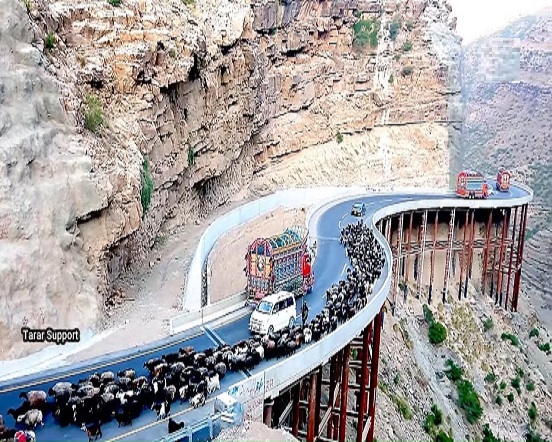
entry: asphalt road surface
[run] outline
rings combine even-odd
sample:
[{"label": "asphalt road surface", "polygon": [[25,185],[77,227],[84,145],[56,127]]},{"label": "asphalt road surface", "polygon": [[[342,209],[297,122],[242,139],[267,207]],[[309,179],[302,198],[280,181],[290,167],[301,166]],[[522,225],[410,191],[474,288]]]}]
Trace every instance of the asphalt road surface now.
[{"label": "asphalt road surface", "polygon": [[[10,407],[17,408],[23,401],[18,398],[19,392],[38,389],[47,391],[52,385],[61,380],[75,382],[94,373],[109,370],[116,372],[128,368],[134,368],[139,376],[147,373],[142,364],[148,360],[190,345],[199,350],[217,345],[223,342],[233,344],[250,336],[248,331],[249,313],[231,322],[213,329],[208,324],[203,328],[199,328],[140,350],[109,355],[103,358],[64,368],[56,372],[50,371],[37,376],[29,376],[0,384],[0,414],[4,414],[5,424],[9,427],[14,427],[13,418],[6,413]],[[319,218],[316,231],[317,243],[317,257],[314,264],[315,284],[313,291],[304,297],[309,307],[309,319],[321,311],[325,303],[325,292],[329,286],[344,277],[349,264],[344,249],[339,241],[340,228],[347,224],[357,222],[359,218],[350,216],[351,204],[356,201],[365,203],[367,207],[364,219],[368,219],[377,210],[389,204],[402,202],[415,199],[432,199],[449,198],[453,207],[456,196],[396,194],[398,195],[375,195],[339,203],[328,208]],[[156,422],[156,414],[150,410],[145,410],[138,419],[134,420],[132,427],[118,427],[115,421],[102,426],[103,440],[146,441],[150,442],[167,435],[167,420]],[[63,427],[56,424],[51,415],[45,415],[45,427],[36,429],[37,442],[86,441],[87,437],[84,432],[74,425]],[[203,408],[196,410],[191,410],[187,403],[178,406],[178,400],[171,408],[171,413],[177,421],[183,420],[188,424],[201,420],[214,411],[211,397]],[[221,383],[221,391],[225,391],[229,387],[245,378],[247,374],[240,373],[228,373]],[[514,187],[508,192],[500,193],[495,191],[488,199],[502,199],[520,197],[526,194],[524,190]],[[193,442],[207,440],[209,436],[208,428],[194,434]],[[273,360],[262,362],[253,372],[260,371],[277,361]],[[297,315],[300,322],[301,300],[297,304]],[[375,288],[381,283],[381,277]]]}]

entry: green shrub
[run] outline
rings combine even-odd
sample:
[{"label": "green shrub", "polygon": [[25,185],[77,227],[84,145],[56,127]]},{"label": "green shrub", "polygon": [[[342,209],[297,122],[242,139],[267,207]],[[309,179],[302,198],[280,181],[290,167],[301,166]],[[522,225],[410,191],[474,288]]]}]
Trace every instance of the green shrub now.
[{"label": "green shrub", "polygon": [[504,390],[506,388],[507,384],[504,380],[502,382],[501,380],[500,387],[499,385],[500,390]]},{"label": "green shrub", "polygon": [[143,219],[150,205],[153,189],[153,180],[149,168],[149,161],[146,159],[144,159],[142,164],[141,181],[141,202],[143,210]]},{"label": "green shrub", "polygon": [[436,404],[433,404],[431,408],[432,413],[434,417],[434,422],[437,426],[442,424],[443,422],[443,415],[442,411],[438,408]]},{"label": "green shrub", "polygon": [[423,428],[426,433],[431,434],[434,432],[435,428],[434,415],[430,413],[426,417],[423,424]]},{"label": "green shrub", "polygon": [[362,13],[361,12],[357,10],[358,11],[353,12],[355,13],[353,14],[355,18],[360,19],[362,15]]},{"label": "green shrub", "polygon": [[422,308],[423,312],[426,322],[430,325],[435,321],[434,318],[433,314],[429,307],[428,308],[427,304],[423,304]]},{"label": "green shrub", "polygon": [[488,331],[492,329],[494,325],[492,318],[487,318],[483,323],[484,331]]},{"label": "green shrub", "polygon": [[377,35],[380,27],[379,21],[375,20],[369,20],[359,19],[353,26],[353,46],[357,48],[361,48],[366,46],[368,44],[372,47],[376,47],[378,43]]},{"label": "green shrub", "polygon": [[520,379],[521,378],[517,377],[513,379],[512,378],[511,383],[512,387],[519,393],[517,394],[521,394],[521,386]]},{"label": "green shrub", "polygon": [[337,132],[336,136],[336,140],[338,144],[342,143],[343,141],[343,135],[339,132]]},{"label": "green shrub", "polygon": [[398,53],[394,55],[393,58],[395,61],[399,61],[401,57],[401,55],[402,54]]},{"label": "green shrub", "polygon": [[539,335],[539,330],[536,328],[534,328],[530,331],[529,336],[530,338],[534,337],[538,337]]},{"label": "green shrub", "polygon": [[391,85],[394,81],[394,77],[392,73],[389,77],[388,81]]},{"label": "green shrub", "polygon": [[488,424],[485,424],[483,428],[483,437],[482,442],[501,442],[499,441],[501,440],[494,436]]},{"label": "green shrub", "polygon": [[44,39],[46,49],[49,50],[53,49],[55,45],[56,41],[56,38],[53,32],[52,31],[48,31]]},{"label": "green shrub", "polygon": [[526,434],[525,435],[525,441],[528,442],[548,442],[546,439],[542,438],[539,434],[535,433],[533,429],[529,426]]},{"label": "green shrub", "polygon": [[453,438],[446,433],[442,430],[440,430],[438,434],[436,436],[434,440],[436,442],[454,442]]},{"label": "green shrub", "polygon": [[514,396],[512,392],[510,392],[507,396],[508,401],[511,403],[514,401]]},{"label": "green shrub", "polygon": [[397,385],[399,384],[400,380],[400,378],[398,374],[396,374],[393,379],[394,384]]},{"label": "green shrub", "polygon": [[428,335],[430,343],[437,345],[445,341],[447,337],[447,331],[444,325],[438,322],[433,322],[430,326],[428,331]]},{"label": "green shrub", "polygon": [[414,26],[414,22],[410,19],[406,22],[406,28],[409,32],[413,30]]},{"label": "green shrub", "polygon": [[496,376],[494,373],[490,372],[484,377],[485,382],[490,383],[491,383],[495,382],[497,377]]},{"label": "green shrub", "polygon": [[195,4],[195,0],[182,0],[184,4],[186,4],[188,6],[193,6]]},{"label": "green shrub", "polygon": [[190,167],[194,165],[195,163],[195,155],[192,146],[189,146],[188,149],[188,166]]},{"label": "green shrub", "polygon": [[524,370],[523,369],[518,367],[517,369],[516,367],[516,373],[518,377],[523,378],[525,374]]},{"label": "green shrub", "polygon": [[403,398],[396,396],[394,401],[398,408],[399,412],[403,418],[408,420],[412,419],[413,415],[411,411],[408,403]]},{"label": "green shrub", "polygon": [[463,368],[460,367],[455,364],[451,359],[447,359],[445,363],[445,365],[449,367],[449,368],[444,371],[445,374],[447,378],[454,382],[458,381],[458,380],[462,379],[463,373]]},{"label": "green shrub", "polygon": [[116,7],[120,6],[121,4],[121,0],[107,0],[107,1],[111,6]]},{"label": "green shrub", "polygon": [[88,95],[85,99],[84,104],[84,124],[87,129],[92,132],[97,133],[99,129],[100,129],[104,122],[103,112],[100,99],[97,97],[92,95]]},{"label": "green shrub", "polygon": [[550,348],[550,343],[547,343],[539,345],[539,349],[544,352],[548,353],[549,352],[551,347]]},{"label": "green shrub", "polygon": [[27,13],[30,13],[31,11],[31,1],[29,0],[23,0]]},{"label": "green shrub", "polygon": [[503,403],[503,399],[499,394],[496,398],[495,403],[499,406],[501,406]]},{"label": "green shrub", "polygon": [[402,68],[401,73],[402,76],[410,76],[413,72],[413,67],[411,66],[406,66]]},{"label": "green shrub", "polygon": [[528,414],[531,421],[535,421],[535,420],[537,416],[537,410],[536,406],[534,402],[532,402],[530,407],[528,411]]},{"label": "green shrub", "polygon": [[389,30],[389,34],[392,41],[395,41],[397,37],[401,27],[402,23],[402,19],[400,16],[396,16],[390,25]]},{"label": "green shrub", "polygon": [[478,421],[481,417],[483,412],[478,396],[471,382],[466,380],[460,380],[457,384],[458,393],[459,399],[459,406],[465,411],[466,417],[469,423],[474,423]]},{"label": "green shrub", "polygon": [[431,413],[428,414],[425,419],[423,425],[424,430],[429,434],[433,436],[438,426],[440,426],[443,422],[443,415],[441,410],[434,403],[431,408]]},{"label": "green shrub", "polygon": [[404,52],[408,52],[412,50],[413,46],[413,43],[409,40],[408,40],[404,42],[402,49]]},{"label": "green shrub", "polygon": [[528,382],[526,385],[526,387],[527,391],[532,392],[535,390],[535,384],[532,382]]},{"label": "green shrub", "polygon": [[501,338],[502,340],[506,341],[506,340],[510,341],[511,344],[515,346],[519,346],[519,341],[517,337],[515,335],[507,333],[502,333]]}]

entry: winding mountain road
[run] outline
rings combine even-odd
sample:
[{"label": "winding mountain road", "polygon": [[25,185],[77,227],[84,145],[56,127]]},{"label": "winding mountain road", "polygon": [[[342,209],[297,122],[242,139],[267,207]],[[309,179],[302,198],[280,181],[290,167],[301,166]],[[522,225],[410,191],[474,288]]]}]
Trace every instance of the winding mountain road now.
[{"label": "winding mountain road", "polygon": [[[4,417],[8,427],[14,427],[13,418],[6,413],[10,407],[16,408],[23,401],[17,397],[21,391],[41,389],[46,391],[56,382],[63,380],[75,382],[95,372],[110,370],[115,372],[131,367],[137,371],[137,375],[147,374],[142,364],[150,358],[159,357],[163,354],[175,351],[180,347],[192,345],[197,349],[215,346],[223,342],[233,344],[249,337],[248,327],[249,313],[222,325],[207,324],[199,328],[148,347],[116,355],[108,355],[104,358],[57,370],[17,379],[0,384],[0,412]],[[315,231],[318,247],[314,268],[316,280],[314,290],[305,297],[309,307],[309,318],[319,313],[325,304],[325,291],[332,284],[344,277],[348,264],[344,249],[339,240],[340,228],[349,223],[356,222],[358,218],[349,216],[352,199],[327,206],[319,217]],[[102,426],[103,440],[153,441],[167,435],[167,421],[156,422],[156,414],[146,409],[131,427],[118,427],[115,421]],[[409,194],[381,195],[375,194],[353,200],[364,202],[367,207],[365,220],[369,220],[376,211],[386,206],[414,200],[446,200],[446,207],[455,207],[459,199],[451,194]],[[75,426],[61,427],[54,422],[52,416],[46,415],[45,426],[36,430],[37,442],[86,441],[87,435]],[[182,405],[174,404],[171,411],[175,419],[191,423],[200,420],[213,410],[212,403],[213,398],[209,398],[205,407],[192,411],[187,403]],[[528,191],[521,187],[512,186],[508,193],[494,193],[488,200],[496,200],[497,207],[501,207],[501,200],[519,198],[530,195]],[[228,373],[221,383],[221,391],[246,378],[246,373]],[[278,362],[277,360],[264,361],[254,369],[253,373],[261,371]],[[208,436],[207,430],[203,435],[196,434],[195,438],[202,439]],[[302,347],[300,353],[306,348],[318,344],[313,343]],[[478,207],[478,200],[471,200],[474,207]],[[381,286],[381,281],[377,282],[374,292]],[[390,269],[386,262],[385,269]]]}]

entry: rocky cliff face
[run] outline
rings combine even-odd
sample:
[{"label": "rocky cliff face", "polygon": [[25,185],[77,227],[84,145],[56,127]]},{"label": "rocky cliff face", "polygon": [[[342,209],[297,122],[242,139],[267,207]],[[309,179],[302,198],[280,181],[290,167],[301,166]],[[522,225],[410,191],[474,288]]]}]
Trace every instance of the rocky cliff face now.
[{"label": "rocky cliff face", "polygon": [[552,151],[549,146],[552,133],[552,8],[533,16],[524,17],[493,36],[475,42],[467,48],[464,57],[465,87],[463,91],[466,113],[464,153],[467,165],[480,167],[488,171],[496,170],[500,166],[509,167],[514,173],[516,178],[528,183],[535,190],[535,201],[531,208],[527,235],[524,285],[528,288],[544,323],[552,321],[552,288],[547,283],[550,279],[549,273],[552,230]]},{"label": "rocky cliff face", "polygon": [[10,348],[20,341],[20,327],[27,325],[35,327],[47,327],[52,324],[72,328],[94,320],[101,310],[102,301],[97,289],[97,264],[87,260],[83,238],[79,234],[78,224],[108,205],[107,194],[101,192],[99,182],[87,153],[91,147],[89,141],[75,134],[59,99],[59,87],[55,80],[44,72],[44,59],[41,51],[30,44],[41,37],[35,34],[21,4],[13,0],[1,0],[0,5],[0,57],[2,64],[0,79],[0,346],[0,358],[31,350],[29,345],[9,353]]},{"label": "rocky cliff face", "polygon": [[[23,30],[15,41],[1,42],[4,61],[27,64],[28,78],[15,79],[15,70],[7,73],[8,82],[26,81],[4,97],[32,142],[2,137],[5,158],[0,159],[0,175],[6,186],[8,221],[2,223],[2,271],[9,282],[0,298],[3,304],[0,327],[5,358],[29,351],[15,343],[24,313],[30,325],[94,327],[115,279],[149,250],[161,226],[184,225],[230,199],[287,185],[402,182],[447,184],[449,165],[456,163],[459,120],[458,79],[459,42],[453,33],[454,21],[448,23],[450,9],[444,0],[393,2],[343,0],[221,1],[133,1],[114,2],[26,1],[30,20],[25,17],[25,7],[14,0],[2,0],[3,34],[15,26]],[[31,93],[30,79],[36,70],[45,80],[39,94]],[[42,160],[19,153],[28,145],[35,146]],[[147,196],[149,174],[154,182],[151,203]],[[100,108],[104,122],[92,134],[89,130],[99,121]],[[40,95],[51,89],[48,99]],[[355,165],[361,171],[350,174]]]}]

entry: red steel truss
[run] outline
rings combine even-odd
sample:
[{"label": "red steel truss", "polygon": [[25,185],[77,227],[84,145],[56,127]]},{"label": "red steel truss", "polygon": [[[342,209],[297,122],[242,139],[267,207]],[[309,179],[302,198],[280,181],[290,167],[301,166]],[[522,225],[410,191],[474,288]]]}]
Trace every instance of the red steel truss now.
[{"label": "red steel truss", "polygon": [[374,433],[379,357],[379,350],[383,317],[383,308],[359,337],[348,344],[331,358],[327,364],[319,367],[304,377],[279,398],[265,402],[264,417],[265,423],[283,427],[295,436],[310,442],[318,441],[325,442],[342,442],[355,440],[357,442],[374,441]]},{"label": "red steel truss", "polygon": [[[422,222],[414,226],[415,212],[405,212],[396,218],[401,229],[394,235],[390,232],[391,224],[388,217],[385,227],[387,238],[393,237],[394,241],[390,242],[394,258],[393,267],[393,312],[397,302],[397,287],[403,285],[405,302],[409,276],[409,256],[415,256],[416,290],[418,294],[424,293],[423,289],[424,279],[429,279],[428,303],[432,301],[436,255],[441,252],[445,252],[443,302],[446,302],[451,274],[452,263],[455,253],[460,270],[458,282],[458,300],[467,297],[467,288],[476,258],[482,265],[481,287],[483,294],[488,293],[495,302],[509,310],[516,311],[518,301],[527,214],[527,205],[508,209],[467,209],[464,214],[459,215],[456,209],[448,210],[448,238],[436,238],[440,213],[447,214],[446,208],[435,212],[430,216],[427,211],[419,211]],[[430,270],[428,278],[423,275],[423,255],[426,250],[430,252]],[[433,238],[426,238],[427,223],[434,215]],[[476,238],[476,222],[484,222],[483,237]],[[462,216],[463,228],[454,221],[458,216]],[[461,228],[460,238],[455,240],[455,228]],[[403,284],[399,283],[400,274],[404,277]],[[409,218],[408,223],[403,223],[403,216]],[[412,235],[413,229],[417,230],[417,238]],[[483,250],[479,256],[475,254],[475,250]]]},{"label": "red steel truss", "polygon": [[[383,307],[371,323],[367,325],[362,334],[336,353],[325,365],[317,367],[276,399],[265,401],[264,420],[267,425],[285,427],[295,436],[310,442],[373,441],[381,332],[384,312]],[[394,261],[390,267],[394,273],[392,289],[395,296],[399,278],[402,271],[401,260],[405,260],[404,277],[408,282],[408,261],[410,255],[418,256],[418,262],[422,268],[421,256],[426,249],[430,251],[429,300],[431,301],[435,269],[435,257],[438,252],[444,252],[445,257],[443,301],[446,300],[452,257],[454,253],[461,253],[460,264],[459,298],[463,288],[465,297],[475,257],[474,250],[482,250],[482,293],[486,292],[490,280],[490,296],[507,309],[517,311],[519,295],[528,207],[525,205],[511,209],[483,209],[466,211],[462,240],[454,240],[456,209],[449,209],[448,239],[437,239],[439,219],[446,218],[447,208],[434,212],[433,238],[426,240],[426,225],[418,227],[418,240],[412,243],[414,212],[401,214],[396,223],[400,229],[393,245],[392,217],[381,220],[377,226],[392,247]],[[484,238],[475,238],[475,220],[484,219]],[[408,230],[404,236],[404,216],[409,216]],[[423,269],[416,280],[419,287],[423,285]],[[422,222],[427,225],[428,211],[422,215]],[[396,300],[391,304],[394,310]]]}]

